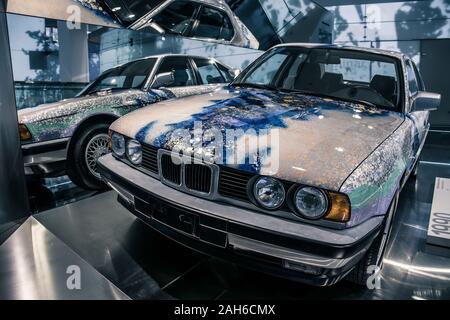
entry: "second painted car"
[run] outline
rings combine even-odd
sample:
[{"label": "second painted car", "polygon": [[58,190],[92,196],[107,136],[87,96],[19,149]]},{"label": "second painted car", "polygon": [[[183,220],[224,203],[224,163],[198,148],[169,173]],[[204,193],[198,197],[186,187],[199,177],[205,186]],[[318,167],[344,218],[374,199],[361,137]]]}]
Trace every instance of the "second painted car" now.
[{"label": "second painted car", "polygon": [[159,55],[141,59],[107,70],[78,94],[75,98],[62,100],[58,102],[20,110],[18,116],[26,174],[32,177],[50,177],[59,176],[67,173],[73,182],[84,189],[100,189],[104,187],[96,168],[96,159],[108,151],[108,126],[121,116],[142,107],[164,100],[209,92],[232,80],[236,71],[214,59],[187,55]]}]

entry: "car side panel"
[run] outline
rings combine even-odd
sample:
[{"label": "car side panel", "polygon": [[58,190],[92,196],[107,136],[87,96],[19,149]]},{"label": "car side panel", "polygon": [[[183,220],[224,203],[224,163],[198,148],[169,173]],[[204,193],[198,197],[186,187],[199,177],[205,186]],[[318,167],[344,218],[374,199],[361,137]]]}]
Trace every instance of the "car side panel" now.
[{"label": "car side panel", "polygon": [[347,179],[342,186],[340,191],[347,194],[350,198],[352,214],[351,220],[346,224],[350,227],[361,223],[374,216],[385,214],[391,202],[393,197],[400,186],[401,180],[405,173],[410,167],[414,161],[416,153],[418,149],[416,146],[418,142],[417,130],[414,122],[411,118],[406,116],[404,121],[391,136],[386,139],[369,157],[365,159]]},{"label": "car side panel", "polygon": [[[44,114],[42,120],[36,119],[25,123],[33,138],[32,143],[70,137],[81,122],[90,117],[97,114],[110,114],[118,117],[122,116],[143,106],[167,99],[168,93],[157,94],[140,92],[131,94],[127,92],[123,96],[117,95],[110,97],[107,96],[100,100],[96,100],[95,103],[82,102],[73,102],[68,105],[63,106],[60,114],[52,110],[51,116]],[[130,105],[126,105],[124,101],[130,102]],[[68,108],[73,110],[68,112]]]}]

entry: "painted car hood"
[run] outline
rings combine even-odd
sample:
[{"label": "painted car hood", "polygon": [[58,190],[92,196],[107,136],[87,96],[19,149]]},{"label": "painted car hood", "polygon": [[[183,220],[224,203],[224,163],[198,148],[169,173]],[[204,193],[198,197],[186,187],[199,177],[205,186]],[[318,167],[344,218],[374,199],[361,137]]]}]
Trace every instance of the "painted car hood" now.
[{"label": "painted car hood", "polygon": [[140,90],[133,89],[131,90],[123,90],[112,93],[100,95],[85,96],[62,100],[54,103],[40,105],[36,107],[23,109],[18,111],[18,122],[23,124],[36,122],[44,120],[67,116],[81,112],[94,106],[117,107],[123,106],[129,104],[137,103],[142,105],[159,101],[167,94],[159,90],[144,92]]},{"label": "painted car hood", "polygon": [[[159,148],[173,149],[179,141],[173,134],[176,129],[188,129],[191,133],[197,120],[202,122],[203,130],[214,127],[224,132],[228,129],[241,129],[245,131],[251,128],[256,130],[267,129],[271,134],[277,129],[279,139],[270,144],[270,152],[253,164],[243,164],[237,165],[229,163],[225,160],[225,165],[260,174],[272,175],[278,178],[321,187],[331,190],[338,190],[346,179],[361,162],[403,122],[404,118],[402,114],[368,107],[358,104],[295,93],[281,93],[257,89],[236,90],[231,87],[207,94],[157,103],[150,108],[146,107],[125,116],[113,123],[110,129]],[[225,142],[226,159],[233,157],[234,148],[228,150]],[[277,171],[266,165],[275,162],[277,155],[279,160]],[[250,133],[242,138],[252,138]]]}]

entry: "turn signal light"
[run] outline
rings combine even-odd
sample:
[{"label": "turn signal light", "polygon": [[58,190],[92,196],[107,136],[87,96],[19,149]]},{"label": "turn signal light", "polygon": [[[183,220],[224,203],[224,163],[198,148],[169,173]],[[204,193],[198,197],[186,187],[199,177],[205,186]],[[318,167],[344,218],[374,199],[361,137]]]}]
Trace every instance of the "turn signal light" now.
[{"label": "turn signal light", "polygon": [[324,217],[324,219],[339,222],[346,222],[350,220],[351,213],[350,206],[350,202],[347,196],[343,194],[331,192],[327,192],[330,200],[330,209]]},{"label": "turn signal light", "polygon": [[19,128],[20,138],[22,141],[30,140],[32,138],[31,134],[28,129],[24,124],[19,124]]}]

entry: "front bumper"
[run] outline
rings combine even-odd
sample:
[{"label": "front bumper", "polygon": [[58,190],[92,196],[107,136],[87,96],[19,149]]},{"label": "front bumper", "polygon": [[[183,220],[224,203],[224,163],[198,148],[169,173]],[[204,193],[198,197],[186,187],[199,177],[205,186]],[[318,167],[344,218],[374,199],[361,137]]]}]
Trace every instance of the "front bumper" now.
[{"label": "front bumper", "polygon": [[67,146],[69,142],[69,138],[65,138],[63,139],[53,140],[49,141],[22,145],[22,151],[25,169],[25,173],[27,176],[50,177],[60,176],[65,174],[67,154]]},{"label": "front bumper", "polygon": [[98,159],[98,169],[105,182],[118,192],[118,201],[142,220],[161,233],[186,246],[211,255],[220,257],[253,269],[316,285],[331,285],[343,278],[362,257],[378,233],[382,222],[382,217],[375,217],[353,228],[337,230],[286,220],[226,204],[214,202],[183,193],[164,185],[158,180],[143,173],[116,159],[110,154]]}]

